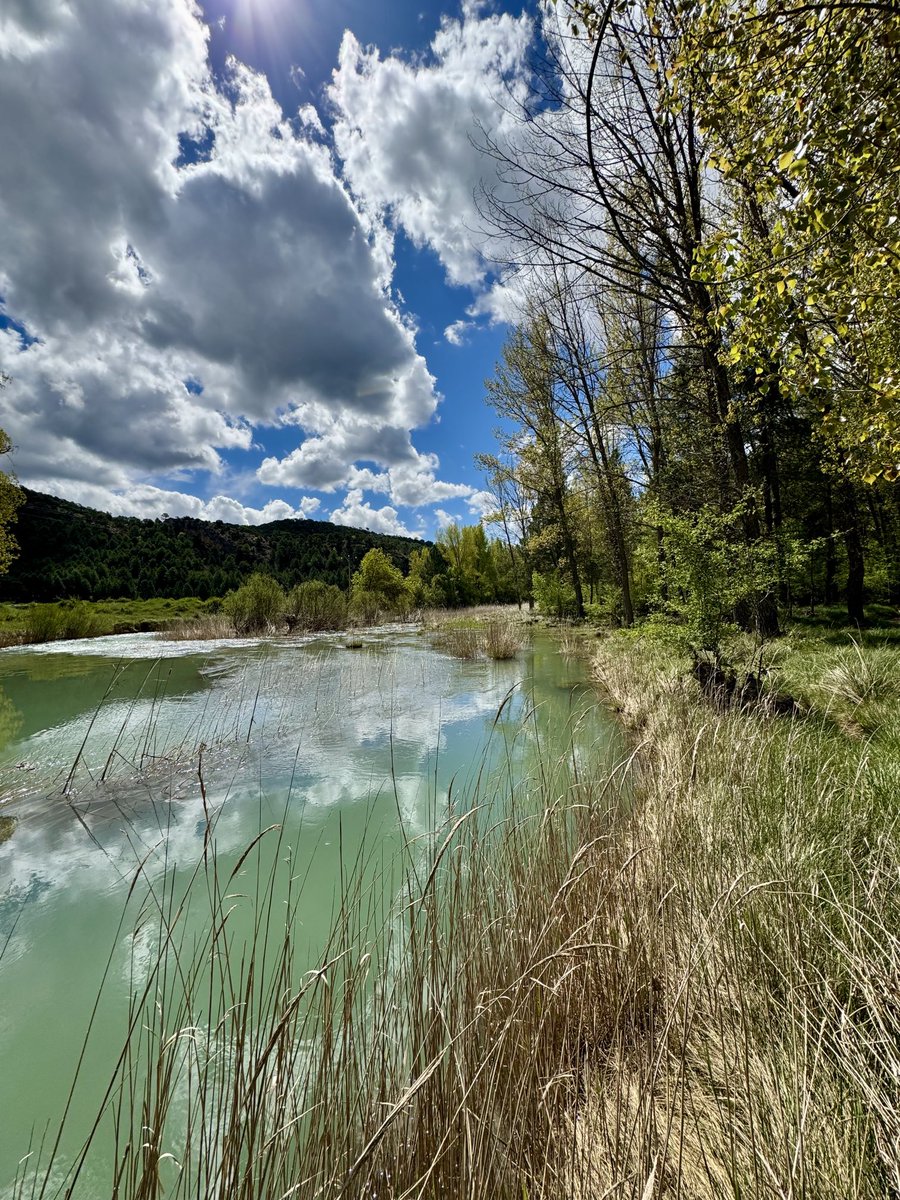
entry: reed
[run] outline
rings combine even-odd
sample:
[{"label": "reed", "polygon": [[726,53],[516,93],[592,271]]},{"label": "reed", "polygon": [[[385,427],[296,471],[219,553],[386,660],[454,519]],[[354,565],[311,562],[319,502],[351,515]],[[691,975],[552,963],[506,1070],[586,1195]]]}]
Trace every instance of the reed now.
[{"label": "reed", "polygon": [[[192,885],[183,896],[155,883],[148,889],[143,921],[155,912],[159,955],[136,991],[123,1050],[93,1140],[115,1139],[108,1193],[121,1197],[378,1197],[701,1198],[850,1197],[873,1200],[900,1195],[900,1004],[900,856],[894,800],[900,767],[893,731],[882,731],[881,759],[816,714],[802,719],[708,708],[672,653],[611,637],[597,650],[597,677],[634,739],[632,753],[606,778],[594,779],[574,753],[558,761],[539,754],[530,769],[457,801],[433,836],[405,848],[405,869],[386,879],[363,860],[349,870],[331,938],[316,968],[301,974],[295,955],[301,896],[292,880],[282,897],[273,865],[284,857],[280,827],[265,830],[225,878],[216,867],[214,822]],[[230,936],[237,892],[254,896],[255,927],[247,945]],[[19,1196],[52,1194],[47,1174],[20,1180]],[[187,935],[186,906],[203,910],[202,936]],[[90,1142],[68,1176],[70,1186],[96,1149]]]},{"label": "reed", "polygon": [[524,644],[522,619],[518,612],[485,608],[465,610],[462,615],[448,611],[430,611],[422,615],[423,628],[432,635],[432,644],[441,651],[463,659],[476,659],[486,657],[497,660],[514,659]]},{"label": "reed", "polygon": [[183,641],[228,639],[235,636],[234,622],[227,616],[220,613],[206,613],[191,617],[177,618],[168,623],[158,636],[161,640]]},{"label": "reed", "polygon": [[76,601],[57,604],[31,604],[26,612],[21,640],[26,643],[42,643],[55,640],[77,639],[94,636],[98,631],[98,623],[88,604]]}]

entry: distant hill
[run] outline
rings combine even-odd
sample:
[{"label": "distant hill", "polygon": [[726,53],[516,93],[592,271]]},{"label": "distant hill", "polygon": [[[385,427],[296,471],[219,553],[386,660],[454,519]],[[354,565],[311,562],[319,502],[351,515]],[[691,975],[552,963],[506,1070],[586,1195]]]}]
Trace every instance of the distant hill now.
[{"label": "distant hill", "polygon": [[319,579],[345,588],[367,550],[380,546],[405,573],[412,550],[423,545],[421,541],[304,519],[279,520],[260,526],[243,526],[184,517],[155,519],[118,517],[24,488],[25,496],[14,531],[21,551],[7,575],[0,577],[0,601],[47,601],[67,598],[98,599],[196,596],[202,598],[224,595],[254,571],[270,572],[287,588],[307,579]]}]

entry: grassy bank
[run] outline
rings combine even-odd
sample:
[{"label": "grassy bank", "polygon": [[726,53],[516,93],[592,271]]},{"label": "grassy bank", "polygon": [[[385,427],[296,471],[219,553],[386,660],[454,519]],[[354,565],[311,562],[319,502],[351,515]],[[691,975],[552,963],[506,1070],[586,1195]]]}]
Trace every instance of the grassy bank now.
[{"label": "grassy bank", "polygon": [[208,611],[208,603],[195,598],[171,599],[158,598],[147,600],[65,601],[49,604],[0,604],[0,646],[41,642],[66,638],[98,636],[116,633],[159,630],[178,620],[193,620]]},{"label": "grassy bank", "polygon": [[614,637],[596,651],[596,676],[639,745],[638,809],[625,841],[636,856],[636,886],[620,917],[638,932],[654,983],[653,1017],[644,1035],[613,1049],[588,1094],[579,1145],[591,1147],[592,1193],[638,1194],[621,1181],[656,1178],[649,1195],[881,1197],[899,1194],[900,1096],[900,845],[897,798],[900,793],[900,658],[887,631],[868,633],[862,645],[845,634],[797,631],[773,650],[769,689],[797,697],[805,715],[790,720],[758,710],[718,712],[702,701],[675,650]]},{"label": "grassy bank", "polygon": [[[411,871],[377,944],[362,933],[374,920],[370,898],[350,885],[321,969],[292,980],[293,907],[281,927],[262,898],[258,956],[279,958],[278,984],[261,989],[255,964],[229,958],[228,911],[236,881],[219,879],[204,855],[197,894],[211,900],[209,945],[184,947],[175,970],[169,957],[178,940],[178,911],[159,897],[161,957],[131,1015],[134,1037],[111,1088],[122,1171],[116,1195],[127,1196],[329,1197],[690,1198],[878,1198],[900,1196],[900,837],[900,720],[895,650],[872,633],[864,644],[807,631],[778,644],[767,686],[796,696],[801,714],[788,719],[765,708],[718,710],[702,699],[677,651],[663,642],[616,635],[594,641],[596,679],[630,734],[631,751],[609,779],[593,779],[578,762],[542,758],[497,794],[466,797],[433,839],[410,848]],[[188,1145],[167,1115],[182,1108],[188,1095]],[[207,997],[201,961],[216,963],[215,1002]]]}]

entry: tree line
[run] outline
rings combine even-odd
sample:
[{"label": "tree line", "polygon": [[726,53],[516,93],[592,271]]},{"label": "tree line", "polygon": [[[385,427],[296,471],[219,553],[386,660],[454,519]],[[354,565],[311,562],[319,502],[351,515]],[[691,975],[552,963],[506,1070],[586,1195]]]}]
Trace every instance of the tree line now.
[{"label": "tree line", "polygon": [[269,573],[286,589],[312,578],[346,589],[366,553],[374,547],[382,548],[403,571],[407,571],[411,552],[422,545],[418,540],[308,520],[281,520],[253,528],[185,517],[152,519],[115,516],[23,488],[24,497],[14,529],[19,551],[0,580],[0,600],[20,602],[74,600],[220,597],[236,589],[254,573]]},{"label": "tree line", "polygon": [[[64,600],[138,599],[196,597],[204,600],[239,595],[235,623],[244,626],[241,605],[246,601],[268,621],[275,610],[290,624],[301,619],[291,609],[299,604],[305,628],[317,623],[317,604],[331,605],[335,591],[354,602],[357,613],[368,608],[391,614],[419,608],[522,601],[530,595],[521,575],[519,554],[498,537],[490,538],[481,525],[445,527],[433,543],[308,520],[282,520],[251,528],[190,518],[147,519],[118,517],[23,488],[23,501],[18,511],[8,573],[0,577],[0,600],[43,603]],[[331,593],[305,587],[313,583],[332,588]]]},{"label": "tree line", "polygon": [[491,517],[547,605],[579,617],[592,607],[623,625],[651,612],[678,619],[698,647],[714,648],[730,624],[771,636],[796,607],[843,603],[852,622],[864,622],[866,601],[900,602],[900,129],[892,114],[900,73],[900,17],[895,6],[793,5],[740,0],[561,4],[516,138],[483,144],[496,159],[503,186],[481,196],[483,212],[503,238],[530,301],[486,390],[502,422],[496,452],[479,456],[497,501]]}]

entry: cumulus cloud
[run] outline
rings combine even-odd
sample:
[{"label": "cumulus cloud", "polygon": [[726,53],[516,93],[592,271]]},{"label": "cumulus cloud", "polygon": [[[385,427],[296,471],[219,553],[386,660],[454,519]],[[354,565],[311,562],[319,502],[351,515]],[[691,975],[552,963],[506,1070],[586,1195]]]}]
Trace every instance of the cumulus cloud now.
[{"label": "cumulus cloud", "polygon": [[[503,187],[496,165],[480,153],[476,144],[487,136],[502,141],[516,137],[519,123],[514,111],[527,97],[526,55],[534,32],[530,17],[486,13],[481,3],[466,3],[461,20],[444,20],[432,43],[428,60],[407,61],[395,54],[382,58],[377,49],[362,47],[350,31],[345,34],[330,96],[337,115],[334,128],[335,143],[351,188],[368,214],[388,214],[417,245],[430,247],[439,257],[451,282],[479,290],[482,309],[490,313],[495,281],[490,275],[485,243],[474,193],[482,184],[489,189]],[[450,325],[445,334],[452,343],[462,336],[467,322],[459,321]]]},{"label": "cumulus cloud", "polygon": [[375,510],[368,502],[363,501],[363,492],[359,489],[351,489],[347,494],[342,505],[329,515],[330,523],[368,529],[374,532],[420,538],[424,535],[421,530],[410,530],[404,525],[395,508],[387,505]]},{"label": "cumulus cloud", "polygon": [[[374,426],[364,420],[349,418],[305,439],[301,446],[282,459],[265,458],[258,471],[259,481],[271,485],[312,488],[325,492],[332,492],[342,487],[386,494],[396,504],[409,507],[421,507],[450,499],[470,496],[475,489],[468,485],[442,481],[435,476],[440,464],[436,455],[419,453],[413,446],[408,433],[394,426]],[[375,463],[381,471],[358,465],[361,460]]]},{"label": "cumulus cloud", "polygon": [[445,339],[453,345],[458,346],[465,345],[466,335],[472,327],[472,322],[462,319],[453,322],[445,328],[444,333]]},{"label": "cumulus cloud", "polygon": [[[438,459],[415,450],[413,434],[433,420],[440,397],[393,282],[393,230],[401,226],[415,243],[437,252],[450,280],[474,289],[469,311],[445,331],[456,345],[479,318],[497,320],[515,310],[515,286],[490,273],[478,237],[474,190],[489,166],[471,143],[477,128],[505,137],[514,121],[492,96],[523,97],[529,18],[492,14],[480,0],[466,0],[461,20],[444,19],[427,55],[410,60],[364,48],[346,33],[325,113],[306,103],[284,115],[264,77],[234,60],[217,76],[209,63],[209,32],[192,0],[49,0],[41,6],[15,0],[0,17],[0,309],[16,324],[0,331],[0,366],[13,380],[0,394],[0,420],[18,448],[14,464],[23,482],[120,512],[225,514],[247,522],[316,511],[309,495],[250,508],[223,495],[199,501],[189,491],[222,492],[233,463],[266,488],[348,494],[336,511],[357,524],[402,526],[395,509],[471,500],[474,488],[440,479]],[[262,457],[259,445],[270,427],[297,434],[295,448]],[[366,491],[391,502],[378,510],[361,500]],[[332,145],[322,115],[333,120]]]},{"label": "cumulus cloud", "polygon": [[489,492],[484,490],[474,491],[467,497],[467,504],[470,512],[481,520],[487,513],[497,510],[497,502],[496,497]]},{"label": "cumulus cloud", "polygon": [[243,504],[231,497],[218,494],[206,501],[192,494],[148,485],[124,485],[118,491],[99,484],[50,476],[36,480],[35,486],[40,490],[65,496],[76,502],[118,515],[148,518],[185,516],[243,525],[257,525],[275,520],[295,518],[308,518],[319,512],[322,503],[318,497],[303,496],[295,507],[280,499],[272,499],[259,508]]}]

